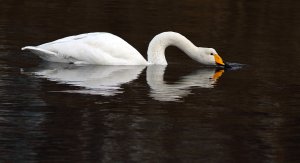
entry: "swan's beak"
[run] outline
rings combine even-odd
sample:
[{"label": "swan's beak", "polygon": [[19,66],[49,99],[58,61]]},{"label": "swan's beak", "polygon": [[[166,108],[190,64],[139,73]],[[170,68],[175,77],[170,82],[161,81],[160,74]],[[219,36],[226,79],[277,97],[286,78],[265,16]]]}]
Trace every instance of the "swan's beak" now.
[{"label": "swan's beak", "polygon": [[217,65],[225,66],[225,65],[222,59],[218,54],[214,54],[214,56],[216,64]]},{"label": "swan's beak", "polygon": [[219,70],[217,71],[216,71],[212,78],[212,79],[216,81],[216,80],[220,78],[224,72],[224,70]]}]

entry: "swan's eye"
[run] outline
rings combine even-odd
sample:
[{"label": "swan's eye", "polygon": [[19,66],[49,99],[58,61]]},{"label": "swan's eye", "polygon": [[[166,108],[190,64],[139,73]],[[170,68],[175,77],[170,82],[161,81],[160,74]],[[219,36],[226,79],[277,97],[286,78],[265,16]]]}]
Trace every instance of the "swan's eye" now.
[{"label": "swan's eye", "polygon": [[213,53],[210,53],[210,55],[213,55]]}]

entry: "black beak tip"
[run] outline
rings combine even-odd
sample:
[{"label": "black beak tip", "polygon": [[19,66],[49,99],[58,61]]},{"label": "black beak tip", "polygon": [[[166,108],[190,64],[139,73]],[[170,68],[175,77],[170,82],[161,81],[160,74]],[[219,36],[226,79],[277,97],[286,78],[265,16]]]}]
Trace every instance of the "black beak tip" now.
[{"label": "black beak tip", "polygon": [[226,62],[225,63],[224,65],[220,64],[217,64],[218,66],[224,68],[225,69],[229,69],[233,67],[231,66],[230,65],[230,64]]},{"label": "black beak tip", "polygon": [[230,64],[226,62],[225,63],[224,68],[232,68],[232,66],[230,66]]}]

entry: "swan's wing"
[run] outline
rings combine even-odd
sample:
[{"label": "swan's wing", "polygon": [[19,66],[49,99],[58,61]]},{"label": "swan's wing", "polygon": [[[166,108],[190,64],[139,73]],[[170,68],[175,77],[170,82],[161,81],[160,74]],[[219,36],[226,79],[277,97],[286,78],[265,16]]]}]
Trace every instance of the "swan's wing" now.
[{"label": "swan's wing", "polygon": [[41,58],[48,61],[55,62],[68,62],[79,61],[74,58],[72,53],[62,53],[67,49],[63,46],[76,43],[76,40],[80,40],[89,36],[95,35],[97,33],[89,33],[85,34],[82,34],[74,36],[71,36],[60,39],[47,43],[37,46],[26,46],[21,49],[24,50],[28,50],[37,55]]},{"label": "swan's wing", "polygon": [[100,32],[98,33],[94,32],[96,33],[88,33],[82,34],[71,36],[66,37],[50,42],[40,45],[41,46],[49,46],[47,45],[62,43],[67,42],[71,42],[76,40],[80,40],[91,36],[101,34]]},{"label": "swan's wing", "polygon": [[82,39],[77,41],[81,42],[87,45],[92,49],[96,49],[100,50],[116,60],[122,60],[127,62],[130,64],[139,65],[143,64],[141,65],[147,64],[147,62],[144,58],[137,50],[124,40],[121,38],[115,35],[108,33],[91,33],[90,36],[82,38]]}]

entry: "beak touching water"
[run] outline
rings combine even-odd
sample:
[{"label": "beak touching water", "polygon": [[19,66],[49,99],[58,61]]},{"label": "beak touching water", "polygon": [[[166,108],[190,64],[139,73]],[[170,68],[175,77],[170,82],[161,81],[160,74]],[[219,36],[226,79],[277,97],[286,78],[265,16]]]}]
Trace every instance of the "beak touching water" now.
[{"label": "beak touching water", "polygon": [[215,58],[216,65],[225,66],[225,64],[222,59],[218,54],[214,54],[214,58]]}]

